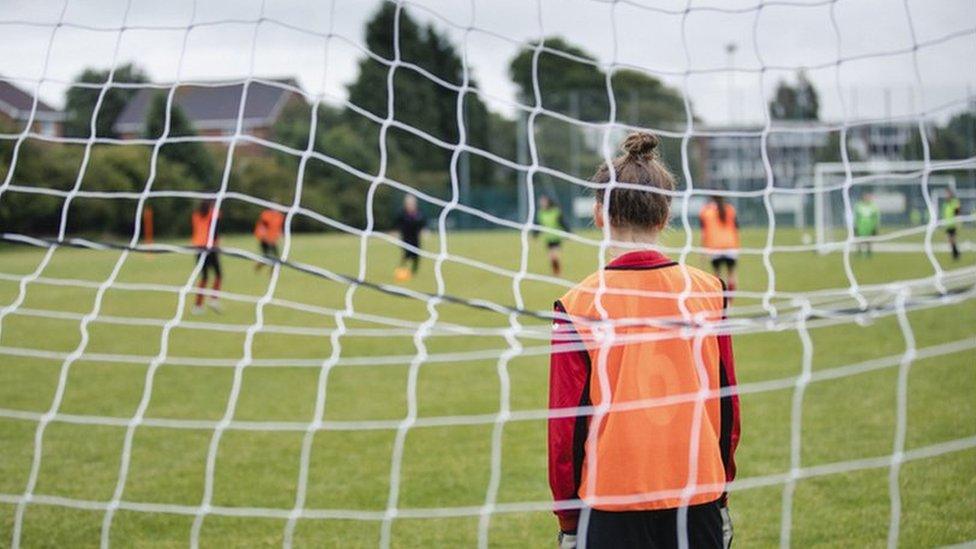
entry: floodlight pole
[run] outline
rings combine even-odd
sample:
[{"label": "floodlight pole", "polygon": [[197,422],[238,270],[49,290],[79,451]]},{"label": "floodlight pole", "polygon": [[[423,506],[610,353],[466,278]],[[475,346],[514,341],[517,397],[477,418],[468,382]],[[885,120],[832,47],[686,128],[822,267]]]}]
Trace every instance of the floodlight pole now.
[{"label": "floodlight pole", "polygon": [[[526,120],[527,114],[519,108],[517,116],[516,135],[516,144],[517,162],[520,166],[524,166],[528,164],[528,152],[527,129],[528,125]],[[531,223],[533,220],[526,220],[528,214],[527,189],[527,172],[523,170],[519,170],[518,179],[517,197],[518,211],[518,219]]]},{"label": "floodlight pole", "polygon": [[727,55],[727,66],[728,78],[727,82],[728,104],[728,120],[729,124],[733,124],[735,120],[734,95],[734,81],[735,77],[734,68],[734,57],[737,50],[738,46],[735,42],[730,42],[725,45],[725,51]]}]

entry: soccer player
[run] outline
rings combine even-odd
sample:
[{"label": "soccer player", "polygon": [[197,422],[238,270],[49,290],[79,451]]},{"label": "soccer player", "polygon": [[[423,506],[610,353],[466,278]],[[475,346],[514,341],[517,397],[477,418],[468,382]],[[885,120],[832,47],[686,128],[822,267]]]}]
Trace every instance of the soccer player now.
[{"label": "soccer player", "polygon": [[946,190],[946,198],[943,207],[942,215],[946,229],[947,236],[951,249],[952,256],[954,260],[960,260],[960,253],[957,242],[957,228],[958,224],[956,218],[961,212],[961,203],[952,190],[948,188]]},{"label": "soccer player", "polygon": [[[279,259],[279,253],[277,243],[283,230],[285,215],[277,210],[269,208],[262,211],[255,225],[254,232],[255,237],[258,239],[262,255],[270,259]],[[262,267],[264,263],[257,261],[255,267],[255,272],[259,271]]]},{"label": "soccer player", "polygon": [[[403,201],[403,208],[395,221],[395,226],[403,243],[418,249],[421,247],[421,234],[427,223],[427,219],[419,209],[417,205],[416,196],[407,193]],[[419,254],[411,249],[405,248],[397,271],[397,278],[406,280],[418,272],[419,264]],[[411,265],[410,270],[406,270],[405,266],[409,261]]]},{"label": "soccer player", "polygon": [[[556,205],[548,195],[542,194],[539,199],[539,209],[537,213],[537,225],[547,230],[543,238],[546,244],[552,272],[557,278],[561,273],[560,251],[562,239],[555,231],[571,232],[564,220],[561,209]],[[538,236],[539,230],[533,231],[533,236]]]},{"label": "soccer player", "polygon": [[726,203],[723,196],[715,195],[702,208],[699,213],[699,220],[702,232],[701,246],[709,253],[714,274],[721,278],[723,265],[726,271],[725,280],[729,291],[734,291],[737,287],[736,267],[740,241],[739,230],[735,208],[730,204]]},{"label": "soccer player", "polygon": [[[727,548],[732,536],[725,486],[735,475],[734,453],[739,437],[739,414],[731,336],[699,329],[687,338],[685,328],[704,328],[725,317],[724,285],[719,278],[666,257],[655,246],[670,217],[670,196],[656,191],[675,189],[675,178],[654,152],[659,140],[649,133],[633,133],[622,143],[625,154],[613,160],[613,180],[646,187],[648,191],[630,188],[598,189],[593,214],[596,227],[607,227],[614,242],[625,243],[624,250],[611,250],[612,259],[602,271],[587,277],[556,302],[549,384],[548,461],[550,487],[557,503],[561,548],[574,548],[578,539],[588,549],[615,547],[678,547],[680,537],[686,537],[689,548]],[[611,181],[610,167],[602,166],[591,180],[597,184]]]},{"label": "soccer player", "polygon": [[[219,292],[221,286],[222,276],[221,266],[217,252],[218,239],[216,226],[214,228],[214,237],[212,247],[208,245],[211,224],[216,224],[215,202],[211,199],[201,201],[191,216],[191,245],[199,250],[197,257],[198,262],[203,257],[203,267],[198,286],[200,290],[206,289],[209,272],[213,271],[214,275],[213,292]],[[205,295],[201,292],[197,292],[193,314],[202,314]],[[206,304],[217,313],[222,312],[217,295],[212,295]]]},{"label": "soccer player", "polygon": [[[872,193],[866,192],[853,208],[854,212],[854,229],[856,237],[861,238],[876,236],[880,225],[880,210],[874,202]],[[870,241],[858,241],[858,252],[870,257],[872,250]]]}]

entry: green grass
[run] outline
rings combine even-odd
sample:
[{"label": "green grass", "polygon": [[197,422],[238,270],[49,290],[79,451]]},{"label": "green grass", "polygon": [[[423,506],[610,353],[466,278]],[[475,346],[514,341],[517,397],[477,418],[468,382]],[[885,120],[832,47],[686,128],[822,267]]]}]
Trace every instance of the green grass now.
[{"label": "green grass", "polygon": [[[234,375],[229,365],[243,356],[246,328],[256,320],[253,301],[225,300],[224,315],[189,316],[170,333],[166,362],[156,372],[146,418],[213,422],[223,416]],[[803,403],[801,459],[805,467],[890,455],[895,431],[897,372],[896,366],[810,384]],[[321,329],[321,334],[288,334],[266,330],[256,333],[251,348],[257,363],[244,369],[235,421],[303,423],[313,418],[319,369],[286,365],[286,361],[325,361],[333,352],[327,331],[335,327],[333,316],[270,303],[263,311],[266,325]],[[401,508],[480,507],[489,482],[492,424],[416,427],[406,436],[399,499]],[[800,480],[796,488],[792,532],[795,546],[884,546],[889,519],[888,468],[873,468]],[[144,390],[148,361],[111,362],[98,355],[155,356],[160,350],[162,326],[98,321],[90,324],[86,355],[71,365],[60,413],[126,419],[134,414]],[[327,421],[376,420],[390,427],[406,415],[409,360],[417,351],[410,332],[378,338],[353,333],[340,338],[343,362],[329,372],[324,414]],[[899,477],[903,507],[900,542],[906,546],[930,546],[976,540],[976,449],[905,463]],[[385,511],[395,429],[321,430],[315,435],[310,462],[306,508]],[[212,492],[214,506],[291,509],[295,500],[302,432],[230,429],[221,438]],[[203,497],[206,458],[212,432],[204,422],[191,430],[142,425],[136,431],[124,501],[197,506]],[[46,428],[36,494],[107,502],[116,485],[125,427],[55,421]],[[907,450],[976,435],[976,361],[971,351],[916,361],[909,372]],[[33,452],[36,421],[11,417],[11,412],[45,413],[52,401],[63,361],[59,358],[25,358],[0,353],[0,493],[14,497],[24,492]],[[417,413],[420,418],[490,414],[498,410],[500,386],[495,359],[424,363],[417,378]],[[789,472],[791,389],[746,394],[743,398],[743,437],[738,456],[740,479]],[[812,329],[814,371],[902,353],[905,343],[895,317],[887,316],[862,325],[849,322]],[[504,426],[500,503],[547,501],[544,421],[513,421]],[[87,547],[99,544],[102,511],[33,504],[26,507],[22,540],[25,547]],[[803,346],[796,330],[744,334],[735,341],[741,383],[787,378],[800,373]],[[738,546],[776,546],[779,542],[782,485],[735,491],[731,500]],[[46,318],[14,313],[0,323],[0,346],[70,354],[81,342],[78,317]],[[784,253],[772,255],[777,291],[807,291],[848,286],[840,254]],[[186,546],[193,517],[122,510],[115,515],[110,537],[115,546]],[[393,543],[399,547],[471,546],[477,542],[478,516],[394,520]],[[281,545],[286,520],[208,515],[200,539],[206,546],[253,547]],[[968,303],[911,312],[909,317],[919,348],[974,337],[976,307]],[[299,546],[368,547],[379,543],[379,521],[299,520],[294,537]],[[490,543],[498,547],[537,547],[552,544],[557,525],[549,511],[497,514],[491,520]],[[126,288],[119,284],[105,292],[101,315],[166,321],[178,312],[175,293]],[[357,273],[359,241],[349,236],[296,236],[292,258],[348,275]],[[514,305],[511,278],[451,262],[443,265],[447,293]],[[449,252],[517,271],[519,242],[513,233],[452,233]],[[525,354],[509,362],[512,410],[544,409],[548,374],[545,354]],[[119,273],[118,282],[184,286],[193,261],[182,255],[131,255]],[[871,259],[854,257],[852,267],[859,283],[880,283],[930,276],[933,268],[921,254],[877,254]],[[343,308],[347,286],[285,269],[274,293],[275,298],[326,308]],[[118,258],[118,252],[59,249],[42,276],[103,282]],[[87,314],[93,307],[96,290],[39,283],[29,284],[22,309]],[[416,322],[428,319],[427,304],[361,287],[352,299],[355,311]],[[225,257],[225,291],[257,298],[267,289],[268,273],[255,274],[248,262]],[[431,336],[424,342],[430,355],[508,348],[503,336]],[[437,308],[443,322],[505,329],[508,317],[445,303]],[[20,277],[36,269],[44,251],[8,246],[0,250],[0,272]],[[390,283],[397,250],[377,241],[369,247],[367,279]],[[570,242],[565,248],[566,280],[579,280],[596,267],[595,249]],[[563,287],[527,280],[521,286],[526,309],[548,309]],[[760,256],[742,258],[741,288],[762,293],[769,284]],[[0,502],[0,545],[10,541],[16,506]],[[431,260],[424,260],[421,276],[406,285],[414,290],[436,291]],[[532,243],[529,271],[544,274],[548,266],[540,243]],[[0,307],[15,301],[17,280],[0,279]],[[212,331],[185,323],[202,321],[237,326],[238,331]],[[745,246],[762,246],[765,231],[746,231]],[[777,244],[799,243],[796,231],[777,230]],[[347,329],[383,328],[367,319],[351,318]],[[393,364],[363,364],[368,357],[404,356]],[[253,248],[249,237],[227,237],[224,244]],[[225,361],[208,366],[186,366],[188,359]],[[681,245],[681,230],[671,230],[667,242]],[[526,348],[545,346],[543,341],[524,338]],[[429,238],[426,249],[438,250],[437,238]],[[944,267],[957,266],[940,254]],[[972,254],[961,265],[973,266]]]}]

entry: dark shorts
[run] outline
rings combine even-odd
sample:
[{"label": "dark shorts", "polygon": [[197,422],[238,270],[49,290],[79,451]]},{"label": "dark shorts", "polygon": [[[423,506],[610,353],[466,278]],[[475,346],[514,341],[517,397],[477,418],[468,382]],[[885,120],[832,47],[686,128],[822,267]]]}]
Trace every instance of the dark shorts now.
[{"label": "dark shorts", "polygon": [[[589,518],[586,528],[586,549],[678,548],[678,509],[672,509],[649,511],[623,511],[617,512],[594,510],[589,510]],[[723,548],[723,519],[718,501],[704,504],[687,507],[687,530],[688,547],[692,548],[719,549]]]},{"label": "dark shorts", "polygon": [[957,228],[955,227],[950,227],[946,229],[946,231],[947,235],[951,236],[955,236],[957,232]]},{"label": "dark shorts", "polygon": [[561,241],[548,241],[546,244],[547,249],[552,250],[561,248]]},{"label": "dark shorts", "polygon": [[213,271],[216,277],[221,277],[222,275],[221,267],[218,254],[213,251],[202,251],[197,256],[197,262],[203,255],[203,265],[201,275],[206,279],[210,271]]},{"label": "dark shorts", "polygon": [[267,257],[272,258],[278,258],[279,254],[278,249],[276,244],[261,241],[260,244],[261,254]]},{"label": "dark shorts", "polygon": [[731,269],[735,267],[737,263],[737,259],[732,257],[726,256],[716,256],[711,259],[712,268],[716,270],[720,268],[723,264],[727,266],[727,268]]}]

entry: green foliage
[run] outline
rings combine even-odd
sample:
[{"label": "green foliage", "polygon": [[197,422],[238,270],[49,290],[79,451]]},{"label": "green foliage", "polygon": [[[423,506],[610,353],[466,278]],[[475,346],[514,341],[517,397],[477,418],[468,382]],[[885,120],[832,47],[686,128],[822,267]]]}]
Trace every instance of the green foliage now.
[{"label": "green foliage", "polygon": [[819,98],[816,90],[804,71],[800,70],[797,74],[797,83],[794,87],[785,81],[779,81],[774,97],[769,104],[769,111],[773,119],[792,120],[819,120]]},{"label": "green foliage", "polygon": [[[818,150],[815,155],[815,162],[839,162],[843,161],[841,142],[841,137],[839,132],[831,132],[828,137],[827,143]],[[848,136],[847,145],[848,161],[854,162],[863,160],[862,156],[855,147],[852,146],[851,138]]]},{"label": "green foliage", "polygon": [[[99,88],[71,86],[66,93],[64,134],[70,137],[89,138],[94,109],[102,90]],[[137,90],[112,86],[105,91],[96,122],[96,135],[100,137],[117,137],[113,129],[116,120]],[[125,64],[116,68],[113,78],[113,83],[141,83],[148,82],[148,77],[140,68],[131,64]],[[104,84],[108,81],[109,71],[88,68],[75,79],[75,83]]]},{"label": "green foliage", "polygon": [[[150,177],[151,149],[143,146],[98,146],[93,147],[89,161],[82,175],[80,189],[86,191],[123,192],[129,193],[142,192]],[[12,183],[42,189],[69,190],[74,187],[81,170],[83,147],[26,141],[13,173]],[[128,236],[133,229],[136,201],[128,198],[75,198],[68,209],[67,230],[73,234],[112,234]],[[47,195],[9,191],[0,200],[0,224],[21,233],[47,235],[56,233],[60,224],[63,199]],[[181,164],[160,157],[156,164],[154,186],[177,190],[195,189],[199,185]],[[186,201],[154,200],[156,233],[161,235],[174,234],[186,219]]]},{"label": "green foliage", "polygon": [[[462,86],[464,74],[462,59],[448,37],[431,25],[421,26],[403,9],[397,16],[397,7],[390,3],[384,3],[366,26],[365,39],[370,51],[388,61],[395,60],[394,29],[399,25],[397,33],[400,59],[403,63],[392,72],[393,119],[428,134],[434,139],[450,144],[458,143],[460,137],[458,114],[459,91],[452,88]],[[359,64],[359,76],[349,87],[349,102],[381,118],[388,117],[390,66],[366,56]],[[387,144],[404,156],[403,164],[412,166],[416,171],[438,171],[443,173],[446,182],[452,154],[451,150],[404,130],[393,128],[388,133]],[[468,144],[484,149],[490,146],[488,109],[478,96],[468,91],[463,98],[462,116]],[[492,180],[492,166],[489,162],[475,161],[471,163],[471,180],[475,182]],[[478,86],[469,73],[468,87]],[[361,118],[349,111],[348,118]]]},{"label": "green foliage", "polygon": [[[160,155],[174,162],[183,164],[187,170],[197,181],[205,183],[212,181],[216,175],[212,155],[200,141],[189,141],[189,142],[165,143],[160,147]],[[152,99],[146,117],[146,126],[144,138],[157,139],[163,136],[166,126],[167,104],[167,94],[159,91]],[[196,135],[192,125],[175,101],[169,108],[169,126],[167,138],[182,137],[191,137]]]},{"label": "green foliage", "polygon": [[[927,138],[930,158],[937,160],[964,159],[972,156],[976,150],[976,111],[968,111],[956,115],[950,119],[946,125],[941,127],[928,126],[927,131]],[[915,131],[906,149],[906,156],[911,159],[924,159],[924,151],[921,140],[921,132]]]},{"label": "green foliage", "polygon": [[[610,120],[611,109],[606,74],[597,64],[595,56],[560,37],[549,37],[542,42],[546,48],[540,52],[536,62],[534,48],[524,49],[509,64],[509,75],[518,88],[521,101],[530,104],[536,103],[534,87],[537,81],[542,108],[585,121],[604,122]],[[680,92],[668,87],[659,80],[641,72],[626,69],[614,71],[610,77],[616,113],[615,120],[636,126],[651,127],[664,127],[686,120],[686,108]]]}]

